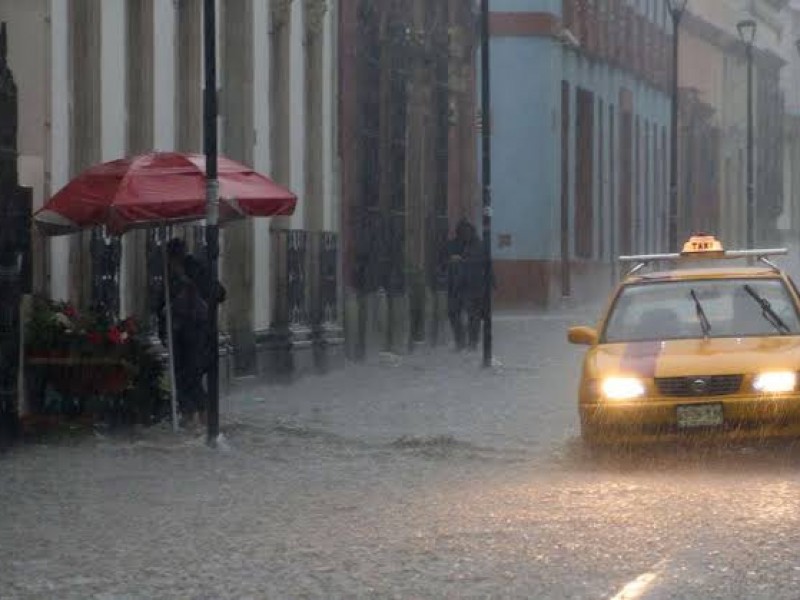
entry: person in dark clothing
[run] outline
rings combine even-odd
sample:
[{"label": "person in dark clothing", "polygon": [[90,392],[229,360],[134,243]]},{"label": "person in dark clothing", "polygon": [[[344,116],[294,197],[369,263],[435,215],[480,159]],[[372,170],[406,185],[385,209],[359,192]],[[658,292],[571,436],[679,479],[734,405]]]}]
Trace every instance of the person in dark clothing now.
[{"label": "person in dark clothing", "polygon": [[[454,238],[448,242],[449,267],[448,272],[448,312],[457,350],[462,350],[466,347],[474,350],[477,346],[484,312],[486,277],[485,253],[482,242],[473,226],[463,218],[457,225]],[[463,323],[466,314],[466,331]]]},{"label": "person in dark clothing", "polygon": [[[169,261],[171,267],[179,264],[186,275],[195,285],[204,301],[208,302],[211,295],[210,282],[207,266],[192,255],[188,253],[185,242],[179,238],[174,238],[168,243],[167,252]],[[220,282],[217,282],[218,303],[223,303],[226,298],[227,292]]]},{"label": "person in dark clothing", "polygon": [[176,383],[178,400],[184,424],[193,422],[198,415],[202,421],[206,406],[206,392],[202,383],[204,373],[207,369],[208,321],[208,308],[197,287],[191,279],[183,274],[174,276],[171,281],[173,340],[175,359]]},{"label": "person in dark clothing", "polygon": [[[169,264],[170,294],[172,309],[173,334],[177,395],[184,423],[192,423],[197,415],[203,422],[206,408],[206,393],[202,381],[217,353],[217,344],[211,338],[208,316],[208,301],[210,297],[210,284],[207,271],[202,263],[187,253],[185,243],[177,237],[168,243],[167,251]],[[162,340],[166,338],[166,303],[162,300],[159,323]],[[217,281],[218,301],[223,302],[226,296],[224,287]]]}]

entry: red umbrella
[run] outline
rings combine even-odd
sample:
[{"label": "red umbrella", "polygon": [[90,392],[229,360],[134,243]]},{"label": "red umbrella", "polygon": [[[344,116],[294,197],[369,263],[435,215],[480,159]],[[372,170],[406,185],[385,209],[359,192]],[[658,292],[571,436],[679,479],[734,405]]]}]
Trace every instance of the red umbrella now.
[{"label": "red umbrella", "polygon": [[[98,226],[106,226],[110,233],[118,235],[131,229],[199,220],[206,218],[206,198],[205,157],[201,155],[174,153],[151,153],[93,166],[71,181],[33,216],[38,227],[47,235],[62,235]],[[287,216],[294,212],[297,200],[293,193],[242,164],[219,157],[220,222],[247,217]]]},{"label": "red umbrella", "polygon": [[[86,170],[57,193],[33,218],[40,230],[47,235],[62,235],[104,225],[111,234],[119,235],[131,229],[159,226],[205,219],[207,210],[205,159],[202,155],[171,153],[152,153],[96,165]],[[244,165],[219,157],[218,167],[220,222],[249,217],[287,216],[293,213],[298,200],[294,194]],[[162,244],[165,277],[172,399],[173,426],[177,429],[177,407],[169,283],[167,276],[166,244]]]}]

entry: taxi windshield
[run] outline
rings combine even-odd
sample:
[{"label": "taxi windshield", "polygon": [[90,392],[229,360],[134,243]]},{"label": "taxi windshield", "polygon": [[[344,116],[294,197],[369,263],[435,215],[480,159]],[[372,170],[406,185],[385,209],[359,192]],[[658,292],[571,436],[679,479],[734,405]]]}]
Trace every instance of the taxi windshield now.
[{"label": "taxi windshield", "polygon": [[741,278],[737,279],[705,279],[640,283],[624,286],[612,307],[603,336],[603,343],[680,339],[796,335],[800,334],[800,321],[792,297],[782,279]]}]

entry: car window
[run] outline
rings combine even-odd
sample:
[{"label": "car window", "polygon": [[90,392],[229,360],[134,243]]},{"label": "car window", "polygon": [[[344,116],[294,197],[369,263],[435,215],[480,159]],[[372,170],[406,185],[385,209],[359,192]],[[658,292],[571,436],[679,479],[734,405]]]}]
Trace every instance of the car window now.
[{"label": "car window", "polygon": [[[796,308],[788,289],[781,279],[718,279],[666,282],[651,282],[624,286],[611,309],[602,340],[607,343],[633,341],[697,338],[704,336],[695,301],[692,296],[693,291],[711,327],[709,337],[735,337],[780,335],[784,333],[800,334],[800,322]],[[766,314],[758,301],[748,290],[748,286],[751,292],[768,303],[778,320]]]}]

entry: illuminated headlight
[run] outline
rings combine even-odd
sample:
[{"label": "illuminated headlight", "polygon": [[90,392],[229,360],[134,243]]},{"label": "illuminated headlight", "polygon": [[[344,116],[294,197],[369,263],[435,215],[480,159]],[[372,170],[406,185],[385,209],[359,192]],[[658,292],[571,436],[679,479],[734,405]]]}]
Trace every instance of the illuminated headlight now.
[{"label": "illuminated headlight", "polygon": [[773,372],[771,373],[762,373],[755,377],[753,384],[754,389],[759,392],[768,393],[777,393],[793,391],[796,387],[797,383],[797,375],[793,372]]},{"label": "illuminated headlight", "polygon": [[615,377],[606,379],[602,383],[601,389],[603,395],[607,398],[613,400],[623,400],[641,397],[645,394],[645,387],[641,380],[633,378],[619,378]]}]

